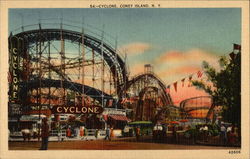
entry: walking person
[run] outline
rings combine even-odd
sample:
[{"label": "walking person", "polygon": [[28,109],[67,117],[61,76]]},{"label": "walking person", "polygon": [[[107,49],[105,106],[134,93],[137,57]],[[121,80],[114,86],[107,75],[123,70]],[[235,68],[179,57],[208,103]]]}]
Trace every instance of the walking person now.
[{"label": "walking person", "polygon": [[36,128],[34,127],[33,126],[32,133],[33,139],[36,139],[37,135],[38,137],[38,132]]},{"label": "walking person", "polygon": [[139,141],[140,137],[140,127],[136,127],[136,141]]},{"label": "walking person", "polygon": [[162,125],[163,129],[162,130],[161,137],[161,141],[164,142],[165,141],[167,128],[165,125]]},{"label": "walking person", "polygon": [[62,135],[62,131],[61,126],[59,122],[56,123],[57,131],[58,141],[62,141],[63,140]]},{"label": "walking person", "polygon": [[75,130],[75,136],[76,138],[80,138],[80,136],[79,127],[76,127]]},{"label": "walking person", "polygon": [[220,131],[222,131],[220,133],[222,142],[224,143],[222,144],[226,144],[227,140],[227,138],[226,127],[223,125],[221,125]]},{"label": "walking person", "polygon": [[98,138],[98,134],[99,132],[97,128],[95,131],[95,136],[96,140]]},{"label": "walking person", "polygon": [[177,141],[177,131],[176,133],[177,129],[175,125],[174,124],[172,134],[173,142],[176,143]]},{"label": "walking person", "polygon": [[23,137],[24,141],[28,140],[29,142],[30,140],[30,131],[27,127],[26,129],[21,130]]},{"label": "walking person", "polygon": [[231,125],[227,127],[226,130],[226,137],[227,135],[226,141],[227,146],[229,143],[229,139],[230,133],[232,130],[232,126]]},{"label": "walking person", "polygon": [[208,142],[208,126],[206,124],[203,129],[204,133],[204,141],[207,142]]},{"label": "walking person", "polygon": [[104,139],[107,140],[111,141],[109,140],[111,140],[110,135],[110,128],[108,126],[106,130],[106,135]]},{"label": "walking person", "polygon": [[112,137],[115,137],[114,131],[112,126],[110,129],[110,139],[111,141]]},{"label": "walking person", "polygon": [[67,137],[71,137],[71,130],[69,126],[68,129],[66,131],[66,135]]},{"label": "walking person", "polygon": [[83,132],[85,131],[84,128],[85,127],[80,127],[80,137],[82,141],[84,138],[85,133]]},{"label": "walking person", "polygon": [[234,125],[231,130],[231,131],[228,132],[228,142],[229,146],[234,146],[235,145],[237,141],[237,137]]},{"label": "walking person", "polygon": [[42,125],[41,130],[42,130],[41,132],[42,142],[40,150],[47,150],[48,146],[49,131],[49,126],[47,122],[47,118],[46,117],[42,119]]}]

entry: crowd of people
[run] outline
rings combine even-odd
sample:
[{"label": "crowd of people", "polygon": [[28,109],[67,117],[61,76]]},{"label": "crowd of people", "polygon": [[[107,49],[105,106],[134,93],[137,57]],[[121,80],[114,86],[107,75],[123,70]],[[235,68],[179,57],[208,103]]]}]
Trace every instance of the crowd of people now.
[{"label": "crowd of people", "polygon": [[201,124],[193,125],[193,126],[186,124],[188,125],[183,125],[173,124],[166,126],[163,123],[162,126],[155,126],[153,130],[153,139],[156,141],[162,141],[160,142],[170,141],[174,143],[177,143],[188,142],[188,140],[192,141],[193,144],[202,143],[218,145],[233,146],[234,146],[240,143],[240,129],[235,126],[231,124],[227,124],[227,125],[222,123],[221,125]]},{"label": "crowd of people", "polygon": [[220,138],[223,143],[227,145],[233,145],[240,140],[239,129],[235,126],[234,125],[226,127],[226,125],[222,124],[221,123],[220,132]]},{"label": "crowd of people", "polygon": [[[163,141],[170,137],[172,142],[178,142],[180,134],[187,132],[192,129],[196,132],[189,135],[182,135],[187,138],[192,138],[196,141],[197,140],[204,142],[209,142],[215,136],[219,136],[219,142],[225,145],[230,146],[234,146],[238,142],[240,142],[240,129],[234,125],[221,123],[220,125],[211,125],[205,124],[199,125],[195,125],[195,127],[191,127],[190,125],[185,125],[185,124],[181,126],[176,124],[170,125],[162,125],[154,126],[152,130],[153,139],[159,141]],[[42,138],[41,146],[40,150],[46,150],[48,147],[48,139],[50,135],[49,126],[47,122],[47,118],[43,118],[39,134],[37,130],[32,130],[32,134],[28,128],[22,130],[23,140],[28,142],[32,138]],[[85,140],[88,135],[89,131],[83,126],[77,127],[72,127],[68,124],[66,131],[65,138],[77,138],[83,140]],[[105,137],[101,139],[110,141],[114,134],[113,128],[109,124],[106,129],[102,133],[103,136],[105,132]],[[136,138],[136,141],[140,141],[142,135],[143,135],[141,126],[136,126],[133,130],[134,134]],[[100,135],[100,130],[96,129],[91,129],[92,136],[96,138],[94,139],[99,139]],[[62,133],[61,129],[58,129],[58,141],[62,141]],[[212,130],[218,133],[213,134]],[[145,133],[148,135],[151,133]]]}]

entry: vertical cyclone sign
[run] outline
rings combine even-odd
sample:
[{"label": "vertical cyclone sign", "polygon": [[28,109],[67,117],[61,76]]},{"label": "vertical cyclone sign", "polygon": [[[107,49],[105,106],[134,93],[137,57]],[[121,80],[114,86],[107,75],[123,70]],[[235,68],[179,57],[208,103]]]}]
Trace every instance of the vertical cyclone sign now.
[{"label": "vertical cyclone sign", "polygon": [[22,44],[23,40],[21,38],[14,36],[10,35],[9,40],[9,54],[10,62],[9,69],[11,78],[10,79],[10,88],[9,95],[11,104],[12,103],[18,103],[19,101],[19,95],[18,97],[19,91],[20,73],[20,57],[22,49]]}]

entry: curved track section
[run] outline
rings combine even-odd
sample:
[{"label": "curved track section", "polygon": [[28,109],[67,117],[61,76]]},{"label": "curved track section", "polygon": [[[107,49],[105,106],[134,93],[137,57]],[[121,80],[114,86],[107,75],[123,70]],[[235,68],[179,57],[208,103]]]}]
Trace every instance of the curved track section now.
[{"label": "curved track section", "polygon": [[[153,90],[154,92],[158,92],[159,89],[156,87],[151,87],[153,86],[149,87],[145,87],[139,94],[139,100],[143,100],[142,99],[145,93],[149,90]],[[168,100],[167,102],[166,98],[162,98],[163,103],[164,105],[168,105]],[[162,97],[165,97],[165,94],[162,93],[162,95],[161,93]]]},{"label": "curved track section", "polygon": [[125,87],[124,85],[124,90],[128,90],[131,86],[132,85],[138,81],[142,79],[146,79],[149,78],[155,81],[156,81],[159,86],[159,87],[163,93],[163,96],[165,100],[165,104],[170,104],[170,105],[174,104],[172,102],[172,100],[169,94],[167,93],[166,92],[166,87],[164,83],[159,79],[161,78],[158,78],[155,74],[151,73],[144,73],[146,74],[142,74],[135,77],[129,81],[127,83]]},{"label": "curved track section", "polygon": [[[83,85],[81,84],[68,81],[63,81],[62,84],[60,80],[44,79],[42,80],[41,81],[41,87],[44,88],[54,87],[55,88],[61,88],[61,83],[63,86],[63,88],[71,90],[80,94],[82,93],[82,89]],[[85,85],[84,87],[86,95],[91,97],[91,98],[95,99],[101,103],[102,101],[102,96],[101,98],[102,93],[103,92],[99,90],[89,86]],[[39,80],[33,80],[26,83],[21,83],[20,97],[21,96],[27,93],[24,92],[27,92],[29,90],[35,89],[39,87]],[[109,95],[104,93],[104,99],[112,99],[112,96]]]},{"label": "curved track section", "polygon": [[[95,51],[101,55],[103,51],[103,53],[104,59],[110,68],[111,71],[114,79],[117,80],[117,91],[120,92],[120,87],[128,80],[126,67],[124,62],[120,56],[118,55],[114,49],[104,42],[101,41],[101,40],[89,35],[85,34],[84,35],[84,45],[91,48]],[[36,30],[32,30],[19,33],[15,35],[16,37],[24,39],[24,44],[28,46],[29,45],[34,44],[38,42],[38,39],[43,42],[46,41],[51,41],[60,40],[62,35],[65,40],[68,40],[73,43],[81,43],[82,41],[82,33],[74,31],[58,29],[38,29]]]}]

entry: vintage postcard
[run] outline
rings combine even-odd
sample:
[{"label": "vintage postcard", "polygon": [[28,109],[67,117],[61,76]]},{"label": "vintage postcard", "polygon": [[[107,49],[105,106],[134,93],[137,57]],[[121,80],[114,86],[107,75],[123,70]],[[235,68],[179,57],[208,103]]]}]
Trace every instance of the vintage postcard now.
[{"label": "vintage postcard", "polygon": [[249,25],[249,1],[105,1],[11,1],[0,1],[1,7],[1,119],[1,131],[0,158],[6,159],[23,158],[220,158],[245,159],[249,158]]}]

